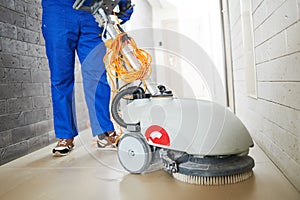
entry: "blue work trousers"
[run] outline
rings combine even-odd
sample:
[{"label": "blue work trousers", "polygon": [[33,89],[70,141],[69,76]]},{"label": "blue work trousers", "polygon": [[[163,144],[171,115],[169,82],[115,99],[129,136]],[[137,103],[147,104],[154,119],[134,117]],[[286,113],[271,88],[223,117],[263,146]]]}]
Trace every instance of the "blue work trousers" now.
[{"label": "blue work trousers", "polygon": [[102,31],[91,14],[85,11],[72,10],[72,6],[75,0],[42,0],[43,13],[42,22],[42,31],[45,39],[46,51],[49,63],[51,78],[51,84],[54,124],[55,133],[57,138],[62,138],[67,139],[74,138],[78,133],[76,122],[74,90],[74,74],[75,52],[77,52],[81,65],[85,97],[89,113],[93,136],[106,132],[115,130],[110,119],[109,105],[110,101],[110,88],[108,84],[103,59],[106,49],[99,35]]}]

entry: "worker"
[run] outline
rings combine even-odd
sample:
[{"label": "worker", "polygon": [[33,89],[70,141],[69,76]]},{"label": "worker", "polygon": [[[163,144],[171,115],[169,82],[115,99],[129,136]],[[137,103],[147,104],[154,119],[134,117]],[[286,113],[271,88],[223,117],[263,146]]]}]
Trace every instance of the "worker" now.
[{"label": "worker", "polygon": [[[42,0],[43,15],[42,16],[42,32],[45,40],[46,52],[49,62],[52,98],[54,126],[55,134],[58,141],[52,152],[54,156],[63,156],[68,154],[74,147],[74,139],[78,134],[76,122],[74,98],[74,75],[75,53],[76,51],[81,65],[85,97],[87,104],[92,132],[93,136],[97,138],[97,144],[100,149],[109,149],[114,148],[116,133],[112,122],[110,118],[109,108],[110,96],[110,87],[107,82],[106,75],[103,64],[102,59],[105,53],[105,48],[102,40],[100,36],[103,29],[99,27],[91,13],[80,10],[74,10],[72,7],[75,0]],[[118,16],[124,22],[130,19],[133,9],[130,0],[119,0],[119,7],[120,12]],[[89,55],[96,52],[98,56],[97,63],[90,59],[87,62],[86,58],[93,58]],[[83,4],[88,6],[92,1],[89,0]],[[94,80],[84,80],[92,77]],[[92,93],[90,87],[95,88]],[[92,72],[94,76],[89,76]]]}]

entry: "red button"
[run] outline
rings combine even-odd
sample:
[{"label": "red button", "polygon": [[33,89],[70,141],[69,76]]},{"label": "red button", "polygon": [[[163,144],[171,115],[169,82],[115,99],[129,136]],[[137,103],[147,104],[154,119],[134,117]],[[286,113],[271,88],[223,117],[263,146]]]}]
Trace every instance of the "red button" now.
[{"label": "red button", "polygon": [[166,146],[170,146],[170,139],[168,134],[165,129],[160,126],[156,125],[152,125],[146,130],[145,135],[146,138],[149,143],[151,141],[152,143],[161,145]]}]

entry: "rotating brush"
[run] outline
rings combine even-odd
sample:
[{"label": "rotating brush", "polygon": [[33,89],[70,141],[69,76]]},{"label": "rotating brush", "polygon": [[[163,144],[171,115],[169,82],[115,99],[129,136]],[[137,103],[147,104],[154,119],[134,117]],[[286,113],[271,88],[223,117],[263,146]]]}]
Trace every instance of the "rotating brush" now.
[{"label": "rotating brush", "polygon": [[252,169],[254,166],[254,161],[251,157],[247,156],[231,156],[223,158],[209,157],[200,158],[191,156],[187,162],[181,163],[178,166],[178,173],[173,173],[173,177],[177,179],[186,183],[204,185],[221,185],[232,184],[240,182],[250,178],[253,174]]}]

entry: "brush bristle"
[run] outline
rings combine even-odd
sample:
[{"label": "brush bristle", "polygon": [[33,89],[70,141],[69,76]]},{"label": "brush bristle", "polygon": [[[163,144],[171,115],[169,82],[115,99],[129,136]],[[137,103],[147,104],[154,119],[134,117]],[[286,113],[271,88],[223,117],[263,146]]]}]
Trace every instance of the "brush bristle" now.
[{"label": "brush bristle", "polygon": [[245,180],[251,177],[253,173],[251,169],[250,171],[244,173],[232,175],[224,176],[204,177],[206,176],[194,176],[177,173],[173,173],[173,177],[177,179],[186,183],[202,185],[221,185],[232,184],[240,182]]}]

